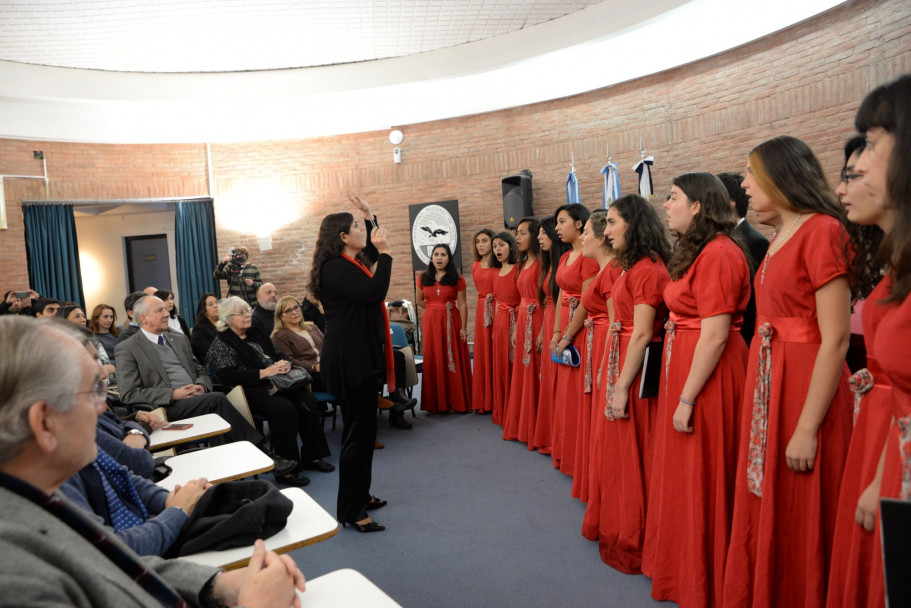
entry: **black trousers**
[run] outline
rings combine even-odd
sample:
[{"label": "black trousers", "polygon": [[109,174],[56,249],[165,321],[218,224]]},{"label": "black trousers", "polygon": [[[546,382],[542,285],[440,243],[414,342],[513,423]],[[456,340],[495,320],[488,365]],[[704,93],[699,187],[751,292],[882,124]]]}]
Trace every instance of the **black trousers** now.
[{"label": "black trousers", "polygon": [[377,434],[377,395],[379,386],[376,374],[371,374],[360,384],[348,393],[347,398],[340,403],[343,422],[342,442],[339,466],[339,488],[337,504],[337,516],[340,521],[357,521],[367,517],[366,506],[370,499],[370,490],[372,471],[373,449]]},{"label": "black trousers", "polygon": [[169,420],[174,421],[196,416],[212,413],[218,414],[230,424],[231,429],[228,433],[211,437],[209,443],[214,446],[239,441],[249,441],[261,449],[267,448],[265,440],[231,404],[223,393],[217,392],[211,392],[172,402],[166,409]]},{"label": "black trousers", "polygon": [[[243,387],[252,412],[265,417],[268,422],[274,450],[281,457],[306,463],[329,455],[329,448],[323,429],[318,403],[308,390],[285,391],[269,395],[267,386]],[[301,440],[301,449],[298,451],[298,435]]]}]

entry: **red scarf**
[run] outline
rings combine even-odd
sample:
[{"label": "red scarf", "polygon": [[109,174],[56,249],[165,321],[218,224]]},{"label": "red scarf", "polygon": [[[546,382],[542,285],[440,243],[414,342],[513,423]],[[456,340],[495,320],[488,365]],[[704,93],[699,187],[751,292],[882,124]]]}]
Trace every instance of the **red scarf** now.
[{"label": "red scarf", "polygon": [[[395,371],[393,349],[391,338],[390,323],[388,317],[388,313],[384,302],[380,302],[380,306],[384,323],[385,345],[384,351],[386,366],[386,383],[391,394],[395,389]],[[369,277],[373,278],[373,273],[360,261],[342,253],[341,257],[353,263]]]}]

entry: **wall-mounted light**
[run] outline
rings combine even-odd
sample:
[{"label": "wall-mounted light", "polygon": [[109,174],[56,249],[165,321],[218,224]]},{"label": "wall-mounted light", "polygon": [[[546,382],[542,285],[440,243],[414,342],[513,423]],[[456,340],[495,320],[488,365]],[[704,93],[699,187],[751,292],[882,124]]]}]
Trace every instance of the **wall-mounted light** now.
[{"label": "wall-mounted light", "polygon": [[397,146],[402,143],[404,137],[403,132],[399,129],[393,129],[389,135],[389,139],[390,143]]}]

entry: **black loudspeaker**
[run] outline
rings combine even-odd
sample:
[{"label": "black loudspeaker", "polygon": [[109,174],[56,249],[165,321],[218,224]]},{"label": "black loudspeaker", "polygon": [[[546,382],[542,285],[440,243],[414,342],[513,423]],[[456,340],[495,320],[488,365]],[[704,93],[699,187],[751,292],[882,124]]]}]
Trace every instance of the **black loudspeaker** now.
[{"label": "black loudspeaker", "polygon": [[527,175],[522,174],[502,179],[502,189],[504,224],[506,228],[513,229],[517,227],[519,221],[524,217],[533,215],[533,205],[532,178]]}]

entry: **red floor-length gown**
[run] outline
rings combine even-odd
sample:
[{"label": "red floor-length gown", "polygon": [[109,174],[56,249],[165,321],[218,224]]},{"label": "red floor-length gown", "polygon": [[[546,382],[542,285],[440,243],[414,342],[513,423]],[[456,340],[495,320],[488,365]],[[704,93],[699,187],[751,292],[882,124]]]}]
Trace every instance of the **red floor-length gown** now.
[{"label": "red floor-length gown", "polygon": [[[721,606],[724,564],[730,533],[743,386],[745,380],[748,349],[741,333],[742,318],[751,294],[749,266],[741,249],[728,237],[720,235],[707,244],[682,277],[669,283],[663,293],[670,314],[664,346],[664,363],[654,433],[654,447],[642,565],[643,573],[652,578],[652,598],[660,600],[672,600],[682,608]],[[681,433],[674,429],[673,419],[689,373],[701,331],[701,320],[719,315],[731,315],[728,338],[720,359],[700,392],[687,398],[696,400],[690,424],[694,433]]]},{"label": "red floor-length gown", "polygon": [[[657,398],[638,398],[641,371],[630,386],[626,418],[608,421],[603,436],[600,471],[599,551],[603,561],[621,572],[635,574],[640,572],[645,523],[648,485],[651,463],[651,440],[657,408]],[[615,318],[608,336],[609,350],[606,364],[602,369],[602,382],[609,383],[605,393],[605,402],[624,365],[633,328],[635,305],[648,305],[656,310],[654,335],[659,336],[664,314],[663,291],[670,279],[664,264],[660,259],[653,261],[646,257],[638,261],[615,281],[611,292]]]},{"label": "red floor-length gown", "polygon": [[518,440],[528,445],[531,450],[535,426],[541,356],[536,347],[536,343],[543,321],[543,313],[537,299],[537,289],[540,272],[540,264],[536,261],[529,266],[522,269],[516,284],[521,297],[517,311],[515,349],[509,392],[506,421],[504,425],[503,439]]},{"label": "red floor-length gown", "polygon": [[504,426],[508,398],[516,340],[515,336],[517,308],[521,299],[516,283],[519,271],[519,265],[515,265],[505,276],[496,275],[494,282],[494,293],[496,304],[496,313],[494,321],[492,338],[493,376],[493,405],[492,422]]},{"label": "red floor-length gown", "polygon": [[[882,318],[895,305],[878,303],[888,296],[892,283],[888,275],[874,289],[867,298],[861,314],[863,323],[867,362],[866,369],[872,382],[872,387],[856,390],[869,384],[861,381],[865,376],[861,370],[852,376],[852,389],[855,393],[855,408],[856,418],[841,483],[826,605],[831,608],[879,607],[884,605],[882,562],[880,554],[879,531],[868,531],[858,524],[855,518],[858,499],[874,478],[882,452],[888,436],[892,415],[892,393],[888,379],[882,370],[876,355],[875,334]],[[867,603],[868,597],[876,603]]]},{"label": "red floor-length gown", "polygon": [[[577,434],[577,428],[582,405],[582,367],[558,365],[555,395],[555,409],[552,458],[554,467],[570,476],[574,474]],[[581,300],[583,283],[597,275],[600,269],[597,262],[580,254],[571,265],[567,265],[569,257],[574,251],[570,250],[562,256],[557,270],[556,279],[561,291],[560,329],[561,335],[565,333],[577,306]],[[580,357],[584,362],[585,352],[584,332],[580,331],[572,340],[572,344],[578,350]]]},{"label": "red floor-length gown", "polygon": [[473,362],[472,369],[472,409],[479,412],[490,412],[493,408],[493,374],[492,341],[493,321],[495,313],[495,305],[493,299],[493,281],[499,269],[491,267],[483,268],[480,261],[475,261],[472,266],[472,278],[478,293],[474,326]]},{"label": "red floor-length gown", "polygon": [[[756,608],[798,605],[811,608],[824,605],[840,483],[852,426],[852,399],[848,385],[849,373],[845,364],[834,398],[817,433],[818,445],[813,472],[796,473],[787,467],[785,453],[803,408],[820,343],[814,292],[830,281],[847,275],[845,248],[848,238],[838,219],[818,214],[807,219],[773,257],[767,257],[756,273],[757,333],[751,344],[745,386],[731,538],[725,569],[724,604],[728,608],[752,606]],[[770,379],[767,415],[763,416],[762,399],[754,393],[757,383],[765,323],[771,328]],[[760,430],[767,423],[763,450],[763,436]],[[758,431],[751,438],[751,427]]]},{"label": "red floor-length gown", "polygon": [[[583,502],[589,502],[590,471],[593,439],[592,429],[597,420],[593,416],[593,405],[599,392],[598,386],[599,373],[606,346],[609,321],[607,303],[614,281],[619,277],[620,269],[618,265],[608,264],[598,274],[583,294],[581,302],[588,314],[581,333],[585,342],[585,358],[582,363],[583,371],[581,379],[583,388],[576,444],[577,448],[575,473],[571,489],[571,496],[578,498]],[[603,407],[598,412],[603,419]]]},{"label": "red floor-length gown", "polygon": [[[908,345],[911,341],[911,298],[906,297],[903,303],[890,305],[889,310],[882,316],[874,337],[874,355],[891,389],[891,410],[892,420],[887,432],[882,483],[880,491],[880,498],[899,498],[911,501],[911,484],[903,484],[903,476],[911,481],[911,371],[908,367]],[[885,606],[880,520],[877,515],[871,555],[869,591],[866,600],[866,606]]]},{"label": "red floor-length gown", "polygon": [[421,410],[434,413],[450,411],[471,412],[471,384],[470,361],[467,345],[460,337],[461,321],[456,303],[457,293],[466,289],[465,279],[460,276],[456,285],[444,286],[438,282],[431,286],[423,286],[419,278],[417,284],[425,298],[425,309],[422,324],[424,358],[422,375]]},{"label": "red floor-length gown", "polygon": [[[543,454],[551,454],[553,442],[553,421],[555,412],[556,364],[552,361],[549,350],[549,346],[555,321],[555,302],[549,293],[545,298],[543,318],[543,342],[540,371],[533,447]],[[543,283],[546,294],[551,270],[545,276]]]}]

